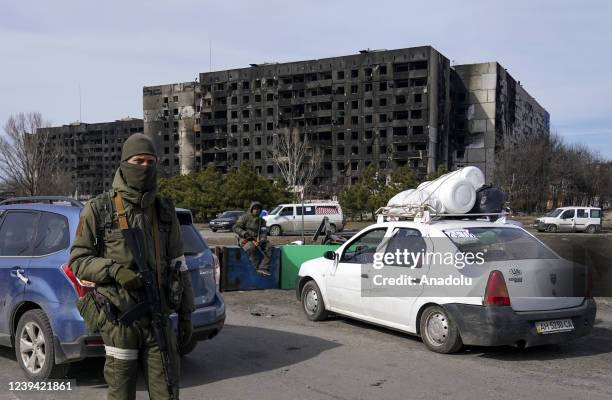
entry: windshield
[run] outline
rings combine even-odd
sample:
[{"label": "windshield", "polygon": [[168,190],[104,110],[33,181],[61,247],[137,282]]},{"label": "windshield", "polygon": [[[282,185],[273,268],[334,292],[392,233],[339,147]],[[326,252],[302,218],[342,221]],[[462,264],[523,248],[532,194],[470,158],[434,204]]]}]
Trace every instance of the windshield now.
[{"label": "windshield", "polygon": [[475,227],[471,228],[467,228],[444,230],[444,232],[458,248],[460,252],[475,254],[481,252],[485,261],[515,260],[530,259],[554,259],[558,258],[555,254],[548,249],[539,241],[521,229],[513,228],[485,227]]},{"label": "windshield", "polygon": [[563,210],[558,208],[558,209],[553,210],[545,214],[546,217],[557,217]]},{"label": "windshield", "polygon": [[223,212],[219,217],[220,218],[230,218],[237,217],[242,213],[239,211],[225,211],[227,212]]},{"label": "windshield", "polygon": [[275,207],[270,213],[269,211],[269,215],[275,215],[279,213],[279,212],[282,208],[282,206],[279,206]]}]

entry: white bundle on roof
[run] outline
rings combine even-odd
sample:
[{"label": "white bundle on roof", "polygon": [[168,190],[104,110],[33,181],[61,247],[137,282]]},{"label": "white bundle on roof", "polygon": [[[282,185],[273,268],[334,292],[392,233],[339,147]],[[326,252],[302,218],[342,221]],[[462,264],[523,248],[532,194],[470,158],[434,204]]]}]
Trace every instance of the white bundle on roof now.
[{"label": "white bundle on roof", "polygon": [[469,166],[443,175],[435,180],[423,182],[415,189],[410,189],[399,193],[389,200],[387,205],[389,214],[401,214],[407,210],[426,206],[438,213],[462,214],[470,211],[474,205],[476,198],[476,190],[485,184],[485,179],[481,170],[476,167]]}]

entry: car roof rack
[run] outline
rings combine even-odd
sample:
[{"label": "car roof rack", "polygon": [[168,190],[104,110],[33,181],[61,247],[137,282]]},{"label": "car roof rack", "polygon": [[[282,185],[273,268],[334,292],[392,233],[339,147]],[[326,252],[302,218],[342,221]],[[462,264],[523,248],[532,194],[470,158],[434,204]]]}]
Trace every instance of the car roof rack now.
[{"label": "car roof rack", "polygon": [[416,221],[425,219],[426,220],[438,220],[463,218],[461,219],[473,218],[496,217],[500,218],[506,216],[507,212],[495,213],[439,213],[432,207],[426,204],[419,206],[387,206],[379,208],[374,214],[381,218],[391,220],[395,218],[400,220],[405,219],[405,220],[412,219]]},{"label": "car roof rack", "polygon": [[0,202],[0,205],[18,204],[35,203],[43,203],[52,204],[60,202],[64,202],[68,203],[72,206],[81,208],[83,207],[83,203],[73,198],[62,196],[29,196],[27,197],[12,197]]}]

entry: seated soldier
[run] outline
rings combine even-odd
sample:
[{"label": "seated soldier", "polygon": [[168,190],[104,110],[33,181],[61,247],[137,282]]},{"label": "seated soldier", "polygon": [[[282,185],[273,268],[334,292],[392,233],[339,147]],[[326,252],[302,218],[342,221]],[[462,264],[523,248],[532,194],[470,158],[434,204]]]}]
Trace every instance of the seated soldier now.
[{"label": "seated soldier", "polygon": [[271,248],[267,239],[266,233],[262,231],[266,224],[265,220],[260,215],[262,208],[261,202],[253,202],[248,211],[241,216],[234,225],[233,230],[238,236],[240,246],[246,251],[250,259],[258,274],[266,276],[270,276],[269,266],[270,262]]}]

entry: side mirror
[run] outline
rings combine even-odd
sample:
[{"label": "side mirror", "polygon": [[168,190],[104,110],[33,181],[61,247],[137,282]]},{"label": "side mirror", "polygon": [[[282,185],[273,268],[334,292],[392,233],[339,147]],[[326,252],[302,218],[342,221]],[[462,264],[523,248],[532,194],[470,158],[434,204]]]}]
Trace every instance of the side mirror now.
[{"label": "side mirror", "polygon": [[325,258],[329,260],[335,260],[336,258],[336,252],[334,251],[326,251],[323,256]]}]

